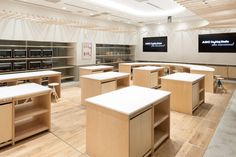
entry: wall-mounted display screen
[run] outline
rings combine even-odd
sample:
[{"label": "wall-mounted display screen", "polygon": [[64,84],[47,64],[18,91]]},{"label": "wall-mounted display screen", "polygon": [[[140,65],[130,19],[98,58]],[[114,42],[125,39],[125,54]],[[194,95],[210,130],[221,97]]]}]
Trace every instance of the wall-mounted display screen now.
[{"label": "wall-mounted display screen", "polygon": [[163,36],[165,37],[153,37],[143,38],[143,52],[167,52],[167,36]]},{"label": "wall-mounted display screen", "polygon": [[224,33],[220,34],[205,34],[199,35],[198,41],[199,43],[199,52],[203,52],[208,53],[206,52],[221,53],[236,53],[236,33]]}]

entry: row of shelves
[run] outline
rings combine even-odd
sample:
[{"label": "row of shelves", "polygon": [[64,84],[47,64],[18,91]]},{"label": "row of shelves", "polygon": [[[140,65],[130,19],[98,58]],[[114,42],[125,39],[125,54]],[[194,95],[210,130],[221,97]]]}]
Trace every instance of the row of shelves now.
[{"label": "row of shelves", "polygon": [[170,101],[171,100],[167,99],[162,102],[153,106],[153,110],[154,114],[153,113],[154,118],[153,129],[154,147],[154,149],[158,148],[161,144],[163,142],[169,137],[170,129],[170,109],[169,107]]},{"label": "row of shelves", "polygon": [[50,48],[50,47],[67,48],[73,48],[73,44],[75,43],[60,42],[44,41],[37,41],[21,40],[0,40],[0,47],[6,47],[4,46],[13,47],[45,47]]},{"label": "row of shelves", "polygon": [[24,57],[22,58],[0,58],[0,61],[14,61],[29,60],[41,60],[56,59],[73,59],[73,56],[54,56],[52,57],[43,57],[29,58]]},{"label": "row of shelves", "polygon": [[125,56],[123,57],[128,56],[134,56],[134,54],[115,54],[113,55],[96,55],[96,57],[120,57]]},{"label": "row of shelves", "polygon": [[0,74],[8,74],[22,72],[30,72],[40,70],[53,70],[58,71],[62,73],[62,79],[74,80],[76,78],[75,69],[76,44],[75,43],[42,41],[12,40],[0,40]]},{"label": "row of shelves", "polygon": [[72,46],[52,46],[48,45],[50,46],[35,45],[0,45],[0,47],[5,47],[18,48],[18,47],[21,48],[75,48]]},{"label": "row of shelves", "polygon": [[101,64],[106,65],[113,65],[113,66],[118,68],[118,65],[119,63],[133,61],[134,59],[134,46],[132,45],[121,45],[103,44],[96,44],[96,63],[97,65]]},{"label": "row of shelves", "polygon": [[31,61],[25,62],[27,61],[12,62],[0,63],[0,72],[2,73],[17,72],[21,72],[35,70],[42,70],[49,69],[53,70],[66,69],[74,68],[74,66],[72,65],[54,66],[53,65],[53,61],[49,60],[45,60],[40,61]]}]

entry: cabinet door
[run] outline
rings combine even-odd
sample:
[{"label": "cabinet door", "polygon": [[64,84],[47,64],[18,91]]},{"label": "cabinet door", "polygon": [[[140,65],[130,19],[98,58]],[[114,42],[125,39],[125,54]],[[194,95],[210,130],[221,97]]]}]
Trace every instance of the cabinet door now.
[{"label": "cabinet door", "polygon": [[12,124],[13,126],[12,121],[12,103],[7,103],[9,104],[0,104],[0,129],[1,127],[0,132],[0,143],[6,142],[12,139]]},{"label": "cabinet door", "polygon": [[192,109],[195,109],[199,104],[199,90],[200,92],[199,82],[198,82],[194,84],[193,84],[192,99],[193,103],[192,101]]},{"label": "cabinet door", "polygon": [[145,155],[151,148],[151,138],[152,126],[151,113],[151,109],[150,109],[130,120],[130,157],[141,157]]},{"label": "cabinet door", "polygon": [[110,82],[105,82],[101,84],[101,90],[102,92],[100,93],[105,93],[116,90],[117,86],[117,85],[116,81],[108,81]]}]

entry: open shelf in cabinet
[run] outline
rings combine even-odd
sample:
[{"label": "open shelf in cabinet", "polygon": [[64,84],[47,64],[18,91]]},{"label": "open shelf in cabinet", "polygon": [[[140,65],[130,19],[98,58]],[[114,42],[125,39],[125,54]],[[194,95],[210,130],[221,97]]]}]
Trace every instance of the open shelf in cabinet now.
[{"label": "open shelf in cabinet", "polygon": [[18,105],[15,106],[15,123],[17,123],[22,120],[32,117],[37,116],[48,112],[50,111],[46,108],[42,107],[38,105],[33,104],[33,102],[30,102],[26,103]]},{"label": "open shelf in cabinet", "polygon": [[154,149],[158,148],[162,142],[164,142],[169,136],[169,120],[166,120],[164,121],[159,125],[155,128],[154,129]]},{"label": "open shelf in cabinet", "polygon": [[22,139],[26,138],[41,132],[50,129],[50,116],[51,94],[49,93],[40,93],[42,94],[37,94],[31,97],[27,97],[16,100],[15,107],[14,106],[15,112],[14,110],[15,116],[14,120],[15,130],[15,136],[14,141],[18,141]]},{"label": "open shelf in cabinet", "polygon": [[169,118],[169,99],[167,99],[162,102],[156,105],[154,105],[154,123],[153,127],[155,128],[159,125],[166,120],[170,119]]},{"label": "open shelf in cabinet", "polygon": [[24,123],[17,124],[15,127],[15,141],[18,141],[23,139],[34,135],[39,133],[43,131],[49,130],[49,126],[48,126],[42,122],[39,122],[41,121],[30,119],[32,120],[24,121]]},{"label": "open shelf in cabinet", "polygon": [[153,108],[153,119],[154,121],[153,126],[154,146],[153,148],[155,149],[160,146],[162,142],[166,140],[169,136],[170,130],[170,99],[169,97],[164,100],[163,100],[159,103],[154,105]]},{"label": "open shelf in cabinet", "polygon": [[154,129],[156,127],[170,117],[169,116],[169,115],[159,112],[160,113],[155,114],[154,117],[154,123],[155,121],[154,125]]}]

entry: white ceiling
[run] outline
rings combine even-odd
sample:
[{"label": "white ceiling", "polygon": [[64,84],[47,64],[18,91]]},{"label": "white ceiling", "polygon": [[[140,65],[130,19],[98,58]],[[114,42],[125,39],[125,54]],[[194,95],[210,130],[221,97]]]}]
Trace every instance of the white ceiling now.
[{"label": "white ceiling", "polygon": [[185,9],[173,0],[13,0],[25,4],[31,4],[43,7],[52,8],[59,10],[63,12],[69,12],[77,15],[94,18],[95,19],[100,19],[104,20],[113,21],[135,25],[149,24],[158,23],[167,23],[167,16],[172,16],[173,22],[185,21],[192,20],[197,20],[202,19],[191,12]]},{"label": "white ceiling", "polygon": [[195,13],[199,16],[209,21],[209,25],[207,25],[207,27],[216,28],[225,27],[223,28],[236,27],[236,0],[175,0],[177,3],[185,7]]}]

